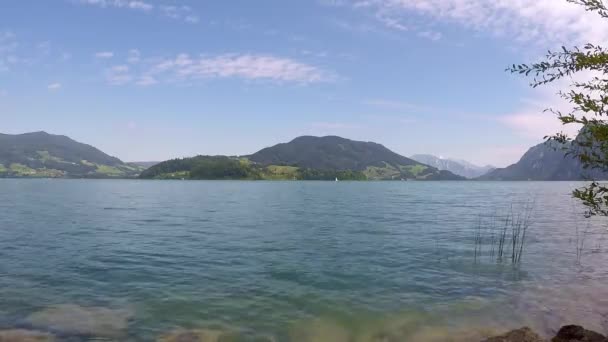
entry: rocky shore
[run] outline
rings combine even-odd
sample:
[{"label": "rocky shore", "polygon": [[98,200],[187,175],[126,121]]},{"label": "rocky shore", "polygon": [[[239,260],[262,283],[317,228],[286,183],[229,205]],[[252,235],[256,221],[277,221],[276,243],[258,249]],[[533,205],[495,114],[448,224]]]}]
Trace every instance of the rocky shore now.
[{"label": "rocky shore", "polygon": [[596,332],[584,329],[583,327],[575,325],[567,325],[569,326],[564,326],[558,331],[557,335],[550,340],[545,339],[527,327],[511,331],[503,335],[484,340],[483,342],[562,342],[608,342],[608,338]]},{"label": "rocky shore", "polygon": [[[608,342],[608,337],[593,331],[587,330],[580,326],[569,325],[562,327],[554,337],[550,339],[543,338],[531,329],[527,327],[514,330],[502,335],[485,339],[480,342]],[[223,342],[234,341],[277,342],[274,337],[258,337],[254,339],[244,339],[237,334],[216,330],[184,330],[173,331],[158,337],[157,342]],[[48,332],[18,329],[0,330],[0,342],[58,342],[64,340]],[[295,339],[296,342],[350,342],[355,341],[347,336],[338,334],[330,334],[326,335],[314,335]],[[447,336],[431,334],[420,339],[416,337],[414,342],[475,342],[471,337],[463,338],[456,336]],[[368,336],[368,338],[355,340],[363,342],[403,342],[410,341],[410,338],[391,336]],[[113,337],[112,341],[122,341],[125,336],[116,336],[116,332],[112,332]],[[105,335],[109,337],[108,330]],[[89,331],[88,337],[92,336]]]}]

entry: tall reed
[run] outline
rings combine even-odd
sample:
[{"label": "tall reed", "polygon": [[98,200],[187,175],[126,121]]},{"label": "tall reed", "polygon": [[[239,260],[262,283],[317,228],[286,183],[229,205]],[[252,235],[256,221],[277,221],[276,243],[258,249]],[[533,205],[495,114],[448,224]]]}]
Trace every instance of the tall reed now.
[{"label": "tall reed", "polygon": [[[481,261],[485,258],[500,263],[509,262],[513,265],[520,265],[525,249],[528,231],[532,224],[533,202],[528,202],[517,212],[512,205],[506,213],[501,215],[496,212],[490,216],[483,217],[480,215],[478,221],[477,226],[474,232],[474,260],[476,263]],[[484,254],[484,246],[487,246],[488,252]]]}]

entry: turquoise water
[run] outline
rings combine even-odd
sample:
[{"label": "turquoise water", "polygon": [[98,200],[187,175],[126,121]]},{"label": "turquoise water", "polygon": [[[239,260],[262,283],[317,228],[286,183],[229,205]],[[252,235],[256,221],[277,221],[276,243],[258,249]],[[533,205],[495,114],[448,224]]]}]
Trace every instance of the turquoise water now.
[{"label": "turquoise water", "polygon": [[[581,183],[549,182],[243,182],[91,180],[0,180],[0,329],[21,328],[49,332],[72,342],[101,336],[113,340],[148,341],[179,328],[231,332],[238,340],[299,341],[409,341],[439,341],[460,331],[502,330],[525,323],[547,334],[567,323],[579,322],[601,331],[608,330],[608,232],[602,220],[584,220],[569,192]],[[526,204],[533,208],[521,265],[517,267],[488,257],[474,261],[474,238],[477,228],[512,211],[521,212]],[[107,319],[103,329],[97,329],[89,322]],[[583,240],[584,249],[578,263],[576,245]]]}]

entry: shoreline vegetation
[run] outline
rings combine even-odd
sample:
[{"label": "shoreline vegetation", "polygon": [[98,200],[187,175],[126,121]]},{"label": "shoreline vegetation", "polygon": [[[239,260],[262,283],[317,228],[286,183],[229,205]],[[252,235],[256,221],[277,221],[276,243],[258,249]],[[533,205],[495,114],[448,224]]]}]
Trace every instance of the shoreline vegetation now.
[{"label": "shoreline vegetation", "polygon": [[344,170],[308,168],[295,165],[263,165],[252,161],[245,157],[205,156],[199,156],[191,158],[176,159],[158,164],[142,172],[138,178],[143,179],[209,180],[309,180],[332,181],[338,180],[343,181],[397,180],[434,180],[438,175],[423,172],[428,168],[422,166],[405,166],[398,169],[390,165],[384,165],[384,167],[368,167],[364,170]]}]

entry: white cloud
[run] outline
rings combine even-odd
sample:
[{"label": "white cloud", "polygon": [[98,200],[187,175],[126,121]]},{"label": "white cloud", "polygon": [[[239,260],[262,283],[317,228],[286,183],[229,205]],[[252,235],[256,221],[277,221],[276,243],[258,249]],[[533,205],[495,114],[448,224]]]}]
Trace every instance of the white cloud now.
[{"label": "white cloud", "polygon": [[79,4],[95,6],[103,8],[112,8],[136,10],[149,13],[154,12],[171,19],[182,20],[188,23],[198,23],[200,18],[196,15],[191,7],[183,5],[177,5],[173,4],[169,5],[155,5],[149,2],[141,0],[71,0]]},{"label": "white cloud", "polygon": [[150,11],[154,9],[154,6],[151,4],[143,1],[137,0],[77,0],[77,2],[81,4],[97,6],[105,8],[109,7],[116,8],[121,8],[137,10],[146,11]]},{"label": "white cloud", "polygon": [[147,75],[142,75],[135,83],[136,85],[143,86],[149,86],[153,85],[158,84],[158,82],[153,76]]},{"label": "white cloud", "polygon": [[243,54],[228,54],[213,56],[192,57],[187,54],[179,54],[175,58],[163,60],[155,65],[147,74],[170,77],[180,80],[190,80],[212,78],[240,78],[250,80],[267,80],[279,82],[310,83],[315,83],[331,81],[333,77],[328,73],[314,66],[302,63],[292,59],[265,55]]},{"label": "white cloud", "polygon": [[161,58],[157,57],[143,58],[139,50],[131,49],[125,64],[113,66],[104,70],[104,78],[110,85],[118,85],[133,84],[141,86],[150,86],[163,83],[190,83],[198,80],[211,79],[242,79],[250,81],[260,80],[281,83],[309,84],[314,83],[331,82],[336,79],[334,74],[317,67],[290,58],[286,58],[269,55],[245,54],[237,54],[207,55],[193,56],[183,53],[170,58]]},{"label": "white cloud", "polygon": [[54,91],[58,90],[62,88],[62,85],[59,83],[52,83],[48,85],[47,88],[48,89],[52,91]]},{"label": "white cloud", "polygon": [[0,31],[0,72],[10,71],[10,66],[19,62],[19,58],[15,54],[18,44],[16,40],[16,36],[10,31]]},{"label": "white cloud", "polygon": [[[586,12],[582,7],[562,0],[402,0],[352,0],[347,2],[354,8],[371,12],[374,17],[388,27],[400,30],[415,30],[419,32],[434,32],[437,21],[459,25],[466,28],[500,37],[507,37],[520,42],[537,42],[544,47],[548,44],[582,44],[588,41],[600,43],[608,42],[608,23],[595,13]],[[435,33],[428,37],[437,38]],[[342,5],[348,1],[341,1]]]},{"label": "white cloud", "polygon": [[163,15],[169,18],[179,20],[183,20],[189,23],[199,23],[199,17],[193,12],[192,8],[188,6],[168,5],[161,5],[159,8]]},{"label": "white cloud", "polygon": [[110,51],[103,51],[95,53],[95,57],[101,59],[109,59],[114,57],[114,53]]}]

